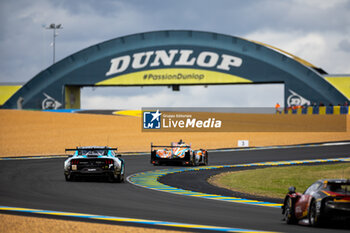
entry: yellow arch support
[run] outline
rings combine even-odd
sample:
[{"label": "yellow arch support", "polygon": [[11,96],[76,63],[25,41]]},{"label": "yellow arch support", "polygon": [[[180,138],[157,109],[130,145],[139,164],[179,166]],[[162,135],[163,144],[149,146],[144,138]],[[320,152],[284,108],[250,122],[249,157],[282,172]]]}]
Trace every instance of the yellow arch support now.
[{"label": "yellow arch support", "polygon": [[5,85],[1,86],[0,84],[0,105],[2,105],[14,94],[23,86],[20,85]]},{"label": "yellow arch support", "polygon": [[337,89],[347,98],[350,100],[350,76],[325,76],[325,79]]}]

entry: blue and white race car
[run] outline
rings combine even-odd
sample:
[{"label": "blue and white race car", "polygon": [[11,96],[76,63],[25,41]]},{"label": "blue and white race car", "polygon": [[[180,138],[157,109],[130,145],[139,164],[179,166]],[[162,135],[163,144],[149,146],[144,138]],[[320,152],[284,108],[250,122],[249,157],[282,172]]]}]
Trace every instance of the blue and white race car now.
[{"label": "blue and white race car", "polygon": [[102,176],[107,177],[110,181],[115,182],[123,182],[125,174],[125,165],[124,161],[121,157],[121,155],[117,155],[115,152],[118,148],[102,147],[78,147],[74,149],[66,149],[66,151],[74,151],[74,155],[69,155],[69,157],[64,163],[64,173],[66,181],[70,181],[79,176]]}]

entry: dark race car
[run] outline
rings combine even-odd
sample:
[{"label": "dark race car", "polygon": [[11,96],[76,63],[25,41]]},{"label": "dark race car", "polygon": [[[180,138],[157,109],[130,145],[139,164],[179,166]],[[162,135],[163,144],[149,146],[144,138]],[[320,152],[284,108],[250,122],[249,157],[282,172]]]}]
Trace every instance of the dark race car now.
[{"label": "dark race car", "polygon": [[100,176],[107,177],[110,181],[115,182],[123,182],[125,173],[125,165],[124,160],[120,158],[122,155],[116,155],[115,151],[118,148],[102,147],[78,147],[74,149],[66,149],[66,151],[74,151],[74,154],[69,156],[69,157],[64,163],[64,173],[66,181],[70,181],[76,177],[87,176]]},{"label": "dark race car", "polygon": [[285,221],[289,224],[297,223],[300,220],[305,220],[312,226],[319,226],[324,223],[333,220],[347,221],[348,224],[350,220],[350,179],[327,179],[325,180],[319,180],[312,184],[303,194],[295,192],[295,187],[290,187],[289,191],[284,200],[284,203],[282,207],[282,212]]},{"label": "dark race car", "polygon": [[[202,149],[196,150],[191,149],[191,145],[186,144],[181,140],[177,143],[173,143],[169,146],[156,146],[151,143],[151,162],[153,165],[157,165],[171,163],[179,163],[183,165],[190,165],[194,166],[201,165],[208,165],[208,154],[207,150]],[[162,149],[153,149],[160,147]]]}]

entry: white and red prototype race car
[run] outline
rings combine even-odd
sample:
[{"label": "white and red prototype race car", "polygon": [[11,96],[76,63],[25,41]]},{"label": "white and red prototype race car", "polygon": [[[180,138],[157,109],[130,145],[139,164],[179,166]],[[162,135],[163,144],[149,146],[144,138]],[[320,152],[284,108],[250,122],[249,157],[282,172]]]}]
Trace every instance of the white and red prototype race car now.
[{"label": "white and red prototype race car", "polygon": [[[160,146],[151,144],[151,164],[156,165],[166,164],[171,163],[179,163],[183,165],[197,166],[200,165],[208,165],[208,154],[207,150],[201,149],[197,150],[193,150],[190,145],[185,143],[181,140],[177,143],[172,142],[170,146]],[[163,148],[161,149],[153,149],[155,148]]]}]

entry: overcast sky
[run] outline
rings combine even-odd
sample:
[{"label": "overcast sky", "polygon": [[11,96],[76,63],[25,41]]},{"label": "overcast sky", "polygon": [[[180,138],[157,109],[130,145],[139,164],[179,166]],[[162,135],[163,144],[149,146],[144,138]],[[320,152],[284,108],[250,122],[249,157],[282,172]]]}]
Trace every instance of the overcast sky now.
[{"label": "overcast sky", "polygon": [[[87,47],[113,38],[147,31],[181,29],[208,31],[236,36],[259,41],[278,47],[304,59],[332,74],[350,74],[350,0],[249,0],[144,0],[65,0],[61,1],[49,0],[0,0],[0,15],[1,19],[0,30],[0,82],[27,82],[38,73],[52,64],[52,31],[44,28],[52,23],[62,24],[63,28],[56,39],[56,61]],[[187,87],[176,93],[166,88],[112,88],[102,89],[82,88],[82,108],[135,108],[145,106],[179,106],[183,105],[190,106],[272,106],[277,102],[283,102],[283,86],[260,85],[257,87],[245,86],[213,87]]]}]

